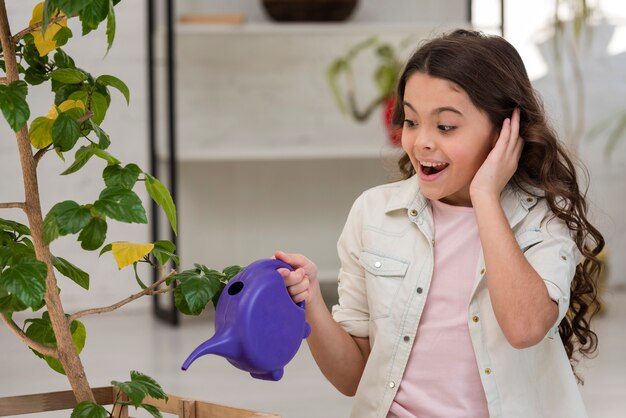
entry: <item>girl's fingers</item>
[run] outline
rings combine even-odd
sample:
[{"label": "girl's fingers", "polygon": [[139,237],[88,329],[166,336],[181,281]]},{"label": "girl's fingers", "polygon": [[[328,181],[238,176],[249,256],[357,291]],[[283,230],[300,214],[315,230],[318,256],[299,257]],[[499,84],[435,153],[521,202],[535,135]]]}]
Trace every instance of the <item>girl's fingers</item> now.
[{"label": "girl's fingers", "polygon": [[283,278],[286,286],[289,287],[293,286],[303,281],[305,276],[305,273],[303,269],[298,269],[292,272],[286,269],[277,269]]},{"label": "girl's fingers", "polygon": [[514,147],[518,142],[520,122],[520,108],[515,108],[513,112],[512,118],[510,120],[510,137],[511,141],[510,143],[510,147]]},{"label": "girl's fingers", "polygon": [[302,293],[308,291],[310,284],[308,278],[304,278],[303,280],[293,285],[287,287],[288,292],[292,297]]}]

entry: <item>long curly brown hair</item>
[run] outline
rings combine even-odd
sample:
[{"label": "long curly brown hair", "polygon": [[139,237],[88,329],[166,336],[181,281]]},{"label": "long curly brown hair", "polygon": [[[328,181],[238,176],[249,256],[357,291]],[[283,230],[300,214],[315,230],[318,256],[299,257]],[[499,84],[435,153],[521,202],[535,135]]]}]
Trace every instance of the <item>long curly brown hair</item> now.
[{"label": "long curly brown hair", "polygon": [[[566,222],[585,260],[577,267],[571,286],[569,310],[559,326],[560,335],[573,369],[581,356],[589,357],[596,351],[598,342],[597,335],[591,328],[591,320],[601,307],[597,295],[597,279],[602,266],[598,256],[604,246],[604,237],[587,219],[586,186],[583,191],[579,186],[576,168],[582,166],[564,147],[546,118],[542,102],[532,86],[521,58],[513,46],[501,37],[486,35],[479,32],[459,29],[451,33],[432,39],[421,45],[408,61],[398,83],[396,104],[392,120],[394,126],[400,130],[404,120],[403,99],[407,80],[411,75],[417,72],[452,81],[466,92],[474,104],[488,115],[493,127],[501,127],[504,119],[510,117],[516,106],[521,109],[520,134],[525,143],[517,169],[511,181],[530,194],[533,187],[543,191],[549,207],[556,216]],[[406,179],[416,173],[406,153],[399,162],[400,171]]]}]

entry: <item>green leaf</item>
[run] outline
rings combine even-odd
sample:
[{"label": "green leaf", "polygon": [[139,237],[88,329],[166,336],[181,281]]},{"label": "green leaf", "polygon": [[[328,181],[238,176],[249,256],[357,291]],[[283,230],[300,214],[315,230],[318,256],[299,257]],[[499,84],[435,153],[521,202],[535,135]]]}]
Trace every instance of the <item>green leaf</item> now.
[{"label": "green leaf", "polygon": [[155,406],[148,404],[141,404],[140,407],[143,408],[153,416],[153,417],[158,418],[163,418],[163,417],[160,411]]},{"label": "green leaf", "polygon": [[[89,105],[89,109],[93,112],[93,116],[91,118],[95,124],[100,125],[104,119],[109,106],[107,99],[100,93],[94,91],[91,95]],[[80,98],[82,101],[82,95],[76,95],[80,92],[77,92],[71,95],[70,94],[70,99],[75,99]],[[83,102],[87,104],[87,100]]]},{"label": "green leaf", "polygon": [[25,70],[25,75],[24,79],[28,84],[33,85],[38,85],[48,80],[48,77],[45,69],[37,66],[32,66]]},{"label": "green leaf", "polygon": [[122,222],[131,223],[142,223],[144,224],[148,222],[145,210],[140,199],[133,191],[117,186],[113,187],[108,187],[102,191],[98,199],[94,204],[97,211],[111,218]]},{"label": "green leaf", "polygon": [[188,270],[170,277],[180,282],[174,291],[175,306],[184,314],[191,315],[199,315],[210,301],[220,292],[221,284],[219,280],[210,278],[202,271],[194,270]]},{"label": "green leaf", "polygon": [[149,376],[144,374],[137,371],[131,371],[131,381],[136,384],[142,387],[147,395],[155,399],[167,400],[168,398],[162,388],[154,379]]},{"label": "green leaf", "polygon": [[126,394],[133,405],[137,407],[141,404],[146,395],[146,394],[142,387],[136,385],[131,382],[125,382],[111,381],[111,384],[116,387],[122,392]]},{"label": "green leaf", "polygon": [[101,251],[100,252],[99,256],[102,256],[103,254],[112,250],[112,243],[110,243],[103,247]]},{"label": "green leaf", "polygon": [[98,147],[104,150],[108,148],[111,142],[108,134],[102,130],[100,126],[96,124],[90,119],[91,128],[93,129],[97,136],[99,140]]},{"label": "green leaf", "polygon": [[109,0],[109,10],[107,18],[107,25],[106,29],[107,39],[107,54],[110,49],[113,43],[115,37],[116,27],[116,21],[113,0]]},{"label": "green leaf", "polygon": [[80,128],[79,124],[73,116],[76,113],[71,110],[79,110],[81,109],[70,109],[70,110],[59,114],[52,127],[52,137],[55,148],[62,152],[66,152],[72,149],[80,137]]},{"label": "green leaf", "polygon": [[65,45],[68,41],[73,35],[71,29],[65,26],[60,28],[56,34],[54,35],[53,39],[58,47]]},{"label": "green leaf", "polygon": [[64,13],[69,17],[71,17],[75,15],[82,10],[85,5],[85,0],[56,0],[57,7]]},{"label": "green leaf", "polygon": [[61,174],[65,175],[73,173],[79,170],[90,160],[93,155],[97,156],[105,160],[109,164],[119,164],[119,160],[118,160],[107,152],[101,149],[94,144],[90,144],[92,145],[82,147],[76,152],[75,156],[75,160],[73,164]]},{"label": "green leaf", "polygon": [[18,236],[27,235],[31,235],[30,230],[27,226],[17,222],[0,218],[0,230],[12,231],[18,234]]},{"label": "green leaf", "polygon": [[45,289],[45,279],[47,272],[47,266],[43,263],[35,259],[22,259],[19,263],[12,266],[3,271],[0,279],[4,288],[17,297],[21,302],[30,307],[35,307],[40,305],[44,297]]},{"label": "green leaf", "polygon": [[134,275],[137,283],[141,289],[146,289],[147,287],[144,282],[143,282],[139,276],[137,269],[137,266],[138,262],[134,262],[133,265]]},{"label": "green leaf", "polygon": [[41,27],[43,32],[43,29],[48,27],[50,19],[51,19],[58,7],[57,6],[57,0],[45,0],[43,10],[42,25]]},{"label": "green leaf", "polygon": [[223,271],[224,275],[226,276],[225,280],[226,282],[230,281],[233,277],[243,270],[243,267],[237,265],[233,265],[233,266],[226,267]]},{"label": "green leaf", "polygon": [[84,401],[75,406],[71,414],[70,418],[106,418],[109,416],[107,410],[102,406],[88,401]]},{"label": "green leaf", "polygon": [[30,115],[30,111],[27,101],[26,103],[27,87],[27,83],[21,80],[18,80],[8,85],[4,85],[0,84],[0,108],[3,114],[13,131],[17,132],[25,125]]},{"label": "green leaf", "polygon": [[26,310],[28,307],[19,300],[15,295],[9,294],[7,290],[0,286],[0,312],[6,314],[10,314],[14,312],[18,312]]},{"label": "green leaf", "polygon": [[58,68],[50,73],[50,77],[54,80],[56,80],[66,84],[77,84],[87,80],[88,76],[84,72],[79,70],[75,68]]},{"label": "green leaf", "polygon": [[123,81],[118,78],[111,75],[100,75],[96,80],[96,82],[106,86],[110,86],[120,91],[124,96],[128,105],[130,98],[130,92],[128,87]]},{"label": "green leaf", "polygon": [[107,228],[107,224],[104,219],[97,217],[92,217],[88,224],[83,229],[79,235],[78,239],[81,243],[81,247],[86,250],[96,250],[103,244],[106,238]]},{"label": "green leaf", "polygon": [[157,179],[147,173],[143,173],[146,177],[145,186],[150,196],[158,205],[162,207],[170,223],[175,234],[177,234],[177,215],[175,206],[169,190]]},{"label": "green leaf", "polygon": [[105,20],[109,12],[109,0],[91,0],[85,4],[79,16],[82,23],[83,31],[84,36],[92,30],[97,29],[100,23]]},{"label": "green leaf", "polygon": [[53,206],[44,219],[44,241],[48,244],[59,236],[77,233],[86,226],[91,219],[90,211],[87,207],[81,206],[77,203],[73,201],[64,201]]},{"label": "green leaf", "polygon": [[131,190],[137,181],[139,175],[142,171],[137,165],[131,163],[122,168],[119,164],[107,166],[103,172],[103,178],[107,187],[112,187],[117,186]]},{"label": "green leaf", "polygon": [[61,49],[59,48],[54,55],[54,60],[57,67],[62,68],[75,68],[75,64],[74,60]]},{"label": "green leaf", "polygon": [[63,275],[69,278],[84,289],[89,290],[89,274],[85,272],[65,259],[58,257],[52,257],[52,261],[55,268]]},{"label": "green leaf", "polygon": [[[24,322],[29,325],[25,331],[26,335],[36,341],[48,347],[56,347],[57,343],[48,312],[46,310],[40,319],[29,319]],[[83,324],[78,321],[72,321],[70,328],[72,339],[77,352],[80,353],[84,347],[86,339],[86,330]],[[61,374],[65,374],[63,367],[57,359],[43,355],[35,350],[32,350],[36,355],[46,361],[51,368]]]},{"label": "green leaf", "polygon": [[158,261],[161,265],[165,265],[171,258],[177,266],[179,263],[179,257],[175,255],[176,246],[172,242],[165,240],[161,240],[154,243],[155,246],[152,252],[154,256]]}]

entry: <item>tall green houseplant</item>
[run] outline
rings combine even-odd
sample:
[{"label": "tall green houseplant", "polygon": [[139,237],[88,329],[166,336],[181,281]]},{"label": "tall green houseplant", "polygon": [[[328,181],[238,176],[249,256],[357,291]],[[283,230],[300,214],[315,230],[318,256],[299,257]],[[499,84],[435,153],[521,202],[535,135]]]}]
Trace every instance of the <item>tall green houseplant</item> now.
[{"label": "tall green houseplant", "polygon": [[[116,30],[115,7],[121,0],[47,0],[35,6],[29,27],[12,32],[4,0],[0,0],[0,68],[6,73],[0,80],[0,109],[16,138],[16,157],[21,164],[25,200],[0,203],[0,209],[21,209],[25,214],[29,225],[0,217],[0,319],[12,333],[56,371],[66,375],[78,404],[72,417],[105,417],[110,415],[102,406],[97,405],[80,358],[87,334],[84,324],[79,319],[86,316],[115,310],[143,296],[174,292],[176,307],[185,314],[199,315],[211,300],[215,304],[224,285],[242,269],[235,265],[218,272],[201,265],[179,273],[167,267],[172,263],[179,264],[174,245],[168,241],[149,243],[112,242],[105,245],[109,222],[148,223],[146,212],[135,190],[138,184],[143,184],[151,198],[163,209],[175,233],[177,228],[176,209],[168,190],[159,180],[133,163],[124,163],[108,151],[111,139],[102,126],[112,100],[111,89],[121,93],[126,102],[130,103],[130,91],[124,82],[112,75],[90,73],[76,65],[75,60],[61,48],[74,36],[67,24],[68,19],[80,19],[83,36],[105,24],[108,49],[112,46]],[[89,292],[90,275],[59,255],[51,253],[50,243],[60,236],[74,235],[85,251],[111,251],[120,269],[133,265],[138,288],[135,294],[112,305],[68,313],[64,309],[56,274],[64,275]],[[95,201],[79,202],[64,200],[51,207],[45,215],[41,207],[37,168],[41,158],[54,157],[55,152],[60,157],[71,161],[60,175],[67,176],[77,172],[95,158],[107,164],[102,172],[103,189]],[[166,396],[159,385],[149,377],[138,372],[131,372],[131,381],[111,383],[129,396],[126,405],[142,406],[155,416],[161,416],[156,408],[141,403],[145,396],[161,399]],[[50,85],[50,111],[45,115],[31,116],[28,96],[29,87],[42,84]],[[137,273],[137,263],[147,263],[160,272],[160,279],[151,285],[145,284]],[[14,321],[14,312],[31,311],[34,316],[20,325]]]}]

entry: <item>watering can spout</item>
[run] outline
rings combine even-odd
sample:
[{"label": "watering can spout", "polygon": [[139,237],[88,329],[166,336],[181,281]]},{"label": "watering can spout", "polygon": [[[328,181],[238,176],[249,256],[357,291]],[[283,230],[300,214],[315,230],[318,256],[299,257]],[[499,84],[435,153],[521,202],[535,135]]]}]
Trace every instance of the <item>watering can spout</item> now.
[{"label": "watering can spout", "polygon": [[182,365],[182,370],[187,370],[191,364],[199,357],[209,354],[215,354],[230,359],[236,358],[239,354],[239,348],[235,339],[232,337],[230,332],[226,331],[227,332],[218,333],[208,340],[199,345],[188,357]]}]

